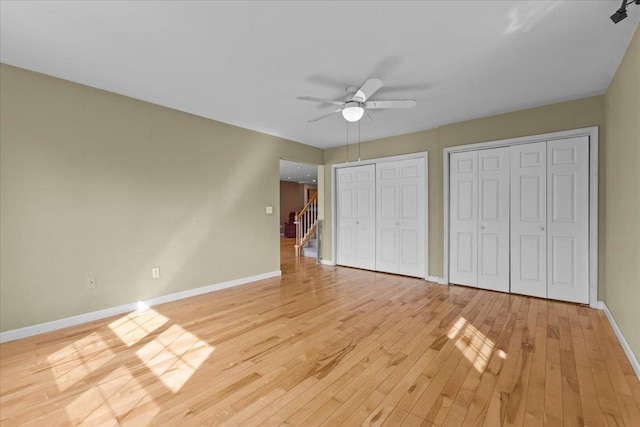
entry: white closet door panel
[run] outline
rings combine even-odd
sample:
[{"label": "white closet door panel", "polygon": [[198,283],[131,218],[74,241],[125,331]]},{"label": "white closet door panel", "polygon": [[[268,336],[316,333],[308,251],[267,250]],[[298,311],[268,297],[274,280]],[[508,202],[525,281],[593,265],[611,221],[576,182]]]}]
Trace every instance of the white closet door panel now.
[{"label": "white closet door panel", "polygon": [[380,185],[380,195],[378,198],[381,204],[380,215],[379,219],[386,220],[395,220],[397,217],[397,208],[396,203],[397,195],[396,188],[395,184],[390,184],[386,182],[381,184]]},{"label": "white closet door panel", "polygon": [[511,292],[545,298],[547,297],[547,258],[546,223],[547,203],[546,142],[541,142],[514,146],[510,147],[511,167],[511,271]]},{"label": "white closet door panel", "polygon": [[378,177],[377,181],[378,199],[378,207],[379,213],[377,219],[378,226],[377,233],[377,258],[376,267],[382,271],[386,271],[390,268],[384,266],[394,266],[398,264],[398,251],[397,247],[398,235],[398,231],[395,225],[397,217],[397,191],[395,182],[397,177],[396,174],[396,168],[383,164],[378,166]]},{"label": "white closet door panel", "polygon": [[477,241],[478,221],[478,150],[469,152],[451,153],[450,160],[450,255],[449,279],[451,283],[477,287],[478,271],[477,265],[478,245]]},{"label": "white closet door panel", "polygon": [[355,246],[354,241],[355,229],[355,211],[354,207],[356,187],[355,184],[355,172],[350,168],[336,170],[337,190],[338,195],[337,200],[337,212],[338,216],[337,221],[337,249],[336,260],[337,264],[348,266],[355,266]]},{"label": "white closet door panel", "polygon": [[581,137],[547,142],[547,191],[548,195],[547,218],[547,264],[548,298],[583,303],[589,303],[589,252],[589,214],[589,143],[587,135]]},{"label": "white closet door panel", "polygon": [[383,228],[379,229],[378,240],[380,249],[377,253],[377,268],[380,268],[385,265],[396,265],[398,262],[397,258],[398,252],[396,245],[398,239],[397,235],[397,231],[395,227],[391,228]]},{"label": "white closet door panel", "polygon": [[416,266],[420,266],[424,255],[421,250],[421,243],[424,239],[424,235],[420,236],[420,231],[417,227],[413,228],[406,227],[401,230],[401,254],[400,261],[404,274],[409,275],[414,275],[420,277],[424,277],[424,269],[416,270]]},{"label": "white closet door panel", "polygon": [[509,247],[510,209],[509,204],[510,172],[510,148],[501,148],[481,150],[478,153],[478,287],[498,291],[509,292]]},{"label": "white closet door panel", "polygon": [[399,230],[398,223],[399,219],[398,204],[398,200],[400,196],[398,192],[398,186],[399,176],[398,169],[393,162],[377,164],[376,175],[377,221],[376,270],[381,271],[395,273],[398,268],[399,260],[399,250],[398,246],[399,238],[398,234]]},{"label": "white closet door panel", "polygon": [[353,238],[353,231],[352,227],[348,226],[340,226],[338,233],[338,256],[340,265],[350,265],[353,261],[354,249]]},{"label": "white closet door panel", "polygon": [[358,228],[356,234],[357,234],[356,249],[357,258],[355,267],[366,269],[375,270],[375,259],[371,250],[372,245],[375,249],[374,242],[372,241],[373,233],[365,228]]},{"label": "white closet door panel", "polygon": [[423,159],[411,159],[401,161],[377,163],[377,226],[376,270],[381,271],[419,277],[425,277],[424,247],[425,225],[424,197],[425,167]]},{"label": "white closet door panel", "polygon": [[338,200],[337,210],[338,214],[337,222],[338,222],[337,250],[336,263],[341,265],[374,270],[375,266],[375,164],[337,169],[336,173]]},{"label": "white closet door panel", "polygon": [[426,225],[425,204],[425,159],[412,159],[399,162],[401,196],[399,213],[400,217],[400,267],[399,274],[425,278],[425,229]]}]

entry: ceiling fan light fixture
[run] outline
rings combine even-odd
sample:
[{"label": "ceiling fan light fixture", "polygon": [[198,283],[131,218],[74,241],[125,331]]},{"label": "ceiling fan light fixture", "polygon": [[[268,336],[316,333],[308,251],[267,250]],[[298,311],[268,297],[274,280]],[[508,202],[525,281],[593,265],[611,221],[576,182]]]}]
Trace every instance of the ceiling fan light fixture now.
[{"label": "ceiling fan light fixture", "polygon": [[345,106],[342,112],[344,119],[350,122],[357,122],[363,117],[364,113],[364,108],[360,106],[357,102],[348,102]]}]

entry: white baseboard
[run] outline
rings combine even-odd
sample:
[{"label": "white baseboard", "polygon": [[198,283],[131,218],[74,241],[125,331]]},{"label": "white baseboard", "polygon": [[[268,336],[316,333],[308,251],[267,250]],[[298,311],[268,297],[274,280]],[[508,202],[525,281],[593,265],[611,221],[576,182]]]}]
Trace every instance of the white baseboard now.
[{"label": "white baseboard", "polygon": [[322,259],[320,261],[321,264],[326,265],[334,266],[336,265],[332,260],[328,260]]},{"label": "white baseboard", "polygon": [[237,286],[282,275],[281,270],[270,272],[188,290],[161,296],[142,301],[126,304],[92,312],[57,320],[3,332],[0,332],[0,343],[3,343],[44,333],[101,319],[112,316],[134,311],[143,308],[174,301],[223,289]]},{"label": "white baseboard", "polygon": [[437,276],[427,276],[426,280],[432,282],[437,283],[442,285],[446,285],[445,279]]},{"label": "white baseboard", "polygon": [[638,359],[631,349],[622,332],[618,326],[612,314],[604,301],[598,301],[598,308],[603,310],[622,347],[634,370],[640,380],[640,363]]}]

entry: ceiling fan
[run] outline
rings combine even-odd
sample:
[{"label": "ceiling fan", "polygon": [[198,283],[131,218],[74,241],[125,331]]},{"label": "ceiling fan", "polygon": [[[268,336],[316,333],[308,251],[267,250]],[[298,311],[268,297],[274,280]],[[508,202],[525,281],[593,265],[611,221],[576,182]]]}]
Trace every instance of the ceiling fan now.
[{"label": "ceiling fan", "polygon": [[[382,80],[375,78],[370,78],[364,82],[360,88],[354,87],[347,87],[348,94],[345,101],[333,100],[307,96],[298,97],[298,99],[341,106],[330,113],[307,121],[314,122],[330,116],[337,113],[342,113],[342,115],[348,122],[356,122],[360,120],[368,109],[386,109],[411,108],[418,104],[414,99],[392,100],[370,101],[369,98],[383,86]],[[367,114],[370,119],[372,118]]]}]

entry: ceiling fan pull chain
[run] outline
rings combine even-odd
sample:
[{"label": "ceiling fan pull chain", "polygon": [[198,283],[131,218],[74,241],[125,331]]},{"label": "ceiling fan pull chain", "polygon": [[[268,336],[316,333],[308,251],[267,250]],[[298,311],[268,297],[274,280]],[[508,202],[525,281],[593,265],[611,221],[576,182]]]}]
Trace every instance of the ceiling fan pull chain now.
[{"label": "ceiling fan pull chain", "polygon": [[350,122],[346,121],[346,163],[349,164],[349,123]]},{"label": "ceiling fan pull chain", "polygon": [[362,161],[361,160],[360,151],[361,140],[360,133],[361,125],[361,121],[358,121],[358,162]]}]

